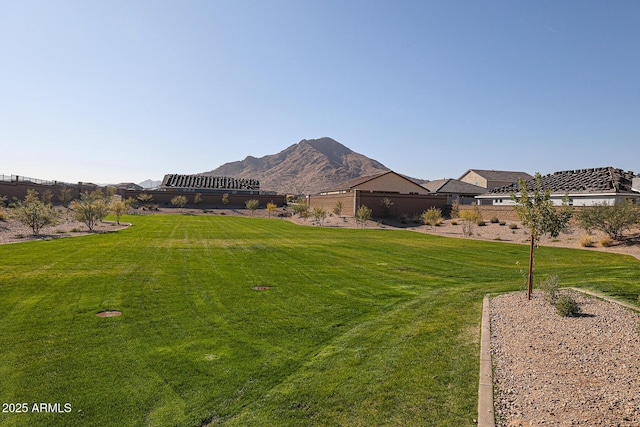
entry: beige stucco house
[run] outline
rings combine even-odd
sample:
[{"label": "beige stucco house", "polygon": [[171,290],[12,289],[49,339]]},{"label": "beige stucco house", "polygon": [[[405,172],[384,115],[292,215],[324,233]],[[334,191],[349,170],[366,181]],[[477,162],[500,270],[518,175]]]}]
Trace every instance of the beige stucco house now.
[{"label": "beige stucco house", "polygon": [[405,177],[393,171],[389,171],[381,173],[354,179],[335,189],[327,190],[320,193],[322,195],[337,194],[341,194],[355,191],[385,193],[404,194],[429,194],[429,190],[425,188]]}]

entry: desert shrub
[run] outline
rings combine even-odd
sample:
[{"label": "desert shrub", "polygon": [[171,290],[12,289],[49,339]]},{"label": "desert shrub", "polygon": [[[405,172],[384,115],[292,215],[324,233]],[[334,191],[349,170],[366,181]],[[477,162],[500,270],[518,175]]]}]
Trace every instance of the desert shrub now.
[{"label": "desert shrub", "polygon": [[4,209],[0,208],[0,221],[6,221],[8,217],[8,215]]},{"label": "desert shrub", "polygon": [[605,236],[599,242],[602,247],[610,247],[612,244],[613,246],[613,240],[611,237],[607,236]]},{"label": "desert shrub", "polygon": [[551,275],[543,279],[540,283],[540,288],[544,293],[545,300],[554,306],[556,304],[558,297],[558,292],[560,284],[559,277],[555,275]]},{"label": "desert shrub", "polygon": [[640,210],[632,201],[627,200],[610,205],[606,202],[582,209],[577,215],[578,221],[583,228],[588,232],[594,229],[600,230],[606,233],[614,240],[621,240],[625,231],[640,221]]},{"label": "desert shrub", "polygon": [[341,201],[338,201],[334,207],[333,209],[333,213],[338,216],[342,215],[343,205]]},{"label": "desert shrub", "polygon": [[408,216],[404,213],[400,215],[400,221],[402,224],[406,224],[408,220]]},{"label": "desert shrub", "polygon": [[174,197],[171,199],[171,204],[175,207],[183,208],[187,203],[187,197],[183,195],[179,195]]},{"label": "desert shrub", "polygon": [[196,193],[193,198],[193,203],[197,205],[199,205],[202,201],[202,193]]},{"label": "desert shrub", "polygon": [[315,207],[313,210],[313,215],[316,222],[320,225],[322,225],[322,224],[325,219],[327,214],[326,210],[321,207]]},{"label": "desert shrub", "polygon": [[490,219],[490,223],[494,224],[499,223],[499,219],[495,216],[494,216]]},{"label": "desert shrub", "polygon": [[422,220],[421,214],[415,213],[412,218],[412,222],[415,224],[419,224],[423,221]]},{"label": "desert shrub", "polygon": [[452,203],[450,215],[452,219],[454,219],[459,218],[460,212],[460,204],[459,199],[457,199]]},{"label": "desert shrub", "polygon": [[479,226],[486,226],[486,222],[483,220],[478,220],[476,224]]},{"label": "desert shrub", "polygon": [[432,228],[441,224],[442,222],[442,214],[441,210],[435,207],[432,207],[422,213],[421,217],[425,225],[429,225]]},{"label": "desert shrub", "polygon": [[509,229],[514,230],[518,229],[518,225],[514,223],[512,223],[508,225]]},{"label": "desert shrub", "polygon": [[356,218],[356,222],[364,228],[366,225],[367,221],[371,219],[372,215],[372,210],[367,207],[368,206],[362,205],[358,208],[358,209],[355,216]]},{"label": "desert shrub", "polygon": [[269,218],[271,217],[272,213],[273,213],[277,210],[277,206],[273,201],[269,201],[271,202],[267,203],[266,208],[267,209]]},{"label": "desert shrub", "polygon": [[501,226],[505,226],[506,224],[506,222],[504,221],[499,221],[499,225]]},{"label": "desert shrub", "polygon": [[224,206],[225,205],[229,204],[229,195],[228,193],[224,193],[222,196],[221,200]]},{"label": "desert shrub", "polygon": [[251,211],[251,215],[253,215],[254,211],[259,207],[259,200],[255,199],[250,199],[245,202],[245,208]]},{"label": "desert shrub", "polygon": [[587,235],[586,235],[581,238],[579,243],[581,247],[593,247],[595,244],[592,237]]},{"label": "desert shrub", "polygon": [[477,224],[482,221],[482,217],[477,204],[473,204],[470,210],[464,210],[460,212],[459,216],[463,223],[463,234],[467,236],[473,235],[474,229]]},{"label": "desert shrub", "polygon": [[451,223],[451,225],[455,225],[454,226],[459,224],[457,220],[452,220]]},{"label": "desert shrub", "polygon": [[559,296],[555,304],[555,307],[558,314],[563,317],[578,317],[581,313],[581,308],[572,296],[565,294]]}]

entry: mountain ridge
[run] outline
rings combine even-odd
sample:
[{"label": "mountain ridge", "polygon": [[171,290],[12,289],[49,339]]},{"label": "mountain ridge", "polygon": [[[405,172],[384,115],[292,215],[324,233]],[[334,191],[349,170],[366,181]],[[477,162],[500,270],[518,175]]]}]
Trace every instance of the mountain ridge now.
[{"label": "mountain ridge", "polygon": [[232,176],[238,178],[246,178],[257,179],[261,182],[261,190],[283,194],[314,194],[324,190],[334,188],[355,178],[390,171],[383,164],[362,154],[355,152],[332,138],[323,137],[316,139],[304,139],[297,143],[291,145],[278,153],[257,158],[253,156],[248,156],[243,160],[226,163],[211,171],[201,173],[205,175]]}]

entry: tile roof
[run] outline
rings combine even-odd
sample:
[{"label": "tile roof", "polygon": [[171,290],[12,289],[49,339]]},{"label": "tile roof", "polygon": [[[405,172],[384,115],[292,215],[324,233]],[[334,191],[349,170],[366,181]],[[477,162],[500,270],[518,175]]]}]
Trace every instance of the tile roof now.
[{"label": "tile roof", "polygon": [[[546,175],[542,177],[542,183],[544,187],[550,189],[552,193],[608,193],[612,192],[619,193],[624,193],[631,192],[632,181],[635,176],[633,172],[626,172],[621,169],[610,167],[595,168],[563,171],[561,171]],[[489,194],[508,194],[519,191],[518,183],[493,189]],[[529,188],[534,187],[534,180],[532,179],[526,181]]]}]

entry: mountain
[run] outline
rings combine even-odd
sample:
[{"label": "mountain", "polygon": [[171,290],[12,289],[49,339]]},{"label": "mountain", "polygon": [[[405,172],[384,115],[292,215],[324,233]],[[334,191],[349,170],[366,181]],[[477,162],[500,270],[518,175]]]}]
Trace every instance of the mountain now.
[{"label": "mountain", "polygon": [[338,186],[358,177],[380,173],[390,170],[381,163],[355,152],[331,138],[325,137],[317,139],[303,140],[276,154],[266,156],[259,158],[248,156],[242,161],[230,162],[203,174],[214,176],[227,176],[246,179],[250,178],[259,180],[261,191],[272,191],[281,194],[312,194]]},{"label": "mountain", "polygon": [[149,189],[159,187],[162,182],[163,181],[157,181],[149,179],[145,180],[145,181],[138,183],[138,185],[146,189]]}]

